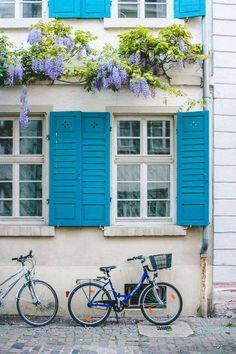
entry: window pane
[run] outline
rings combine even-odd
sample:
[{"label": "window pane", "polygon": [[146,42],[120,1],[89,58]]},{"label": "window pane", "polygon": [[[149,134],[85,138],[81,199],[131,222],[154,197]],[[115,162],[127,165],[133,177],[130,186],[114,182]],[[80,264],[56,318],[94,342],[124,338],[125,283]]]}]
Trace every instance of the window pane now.
[{"label": "window pane", "polygon": [[170,139],[148,139],[148,154],[155,155],[169,155],[170,153]]},{"label": "window pane", "polygon": [[170,137],[170,121],[148,121],[147,123],[147,127],[148,137]]},{"label": "window pane", "polygon": [[140,217],[140,202],[138,201],[118,201],[118,217]]},{"label": "window pane", "polygon": [[36,200],[21,200],[20,203],[20,216],[42,216],[42,201]]},{"label": "window pane", "polygon": [[0,182],[0,197],[1,199],[8,198],[12,198],[12,183],[6,183],[6,182],[4,183]]},{"label": "window pane", "polygon": [[118,183],[117,192],[117,198],[120,199],[140,199],[140,183]]},{"label": "window pane", "polygon": [[42,183],[40,182],[21,182],[20,185],[20,198],[42,198]]},{"label": "window pane", "polygon": [[21,182],[23,180],[31,181],[29,180],[37,181],[41,181],[42,179],[42,165],[35,165],[37,164],[31,165],[22,165],[24,164],[20,165],[20,178]]},{"label": "window pane", "polygon": [[38,138],[21,138],[20,141],[20,154],[33,154],[31,155],[38,154],[42,154],[42,139]]},{"label": "window pane", "polygon": [[170,202],[168,201],[148,201],[148,217],[169,217],[170,215]]},{"label": "window pane", "polygon": [[117,136],[120,137],[140,137],[140,121],[118,121],[118,127]]},{"label": "window pane", "polygon": [[23,18],[41,18],[42,16],[42,4],[38,3],[33,4],[28,3],[24,3],[26,4],[23,4]]},{"label": "window pane", "polygon": [[0,18],[14,18],[15,16],[15,6],[14,4],[4,3],[0,2]]},{"label": "window pane", "polygon": [[12,180],[12,165],[0,165],[0,180]]},{"label": "window pane", "polygon": [[123,18],[137,18],[138,16],[138,5],[136,4],[119,4],[118,7],[118,17]]},{"label": "window pane", "polygon": [[148,183],[148,199],[170,199],[170,183]]},{"label": "window pane", "polygon": [[0,216],[12,216],[12,201],[8,201],[8,200],[6,201],[0,200]]},{"label": "window pane", "polygon": [[0,120],[0,137],[12,137],[13,135],[13,121],[4,120]]},{"label": "window pane", "polygon": [[170,181],[170,166],[168,165],[148,165],[148,181]]},{"label": "window pane", "polygon": [[145,17],[148,18],[166,18],[166,4],[146,4],[145,9]]},{"label": "window pane", "polygon": [[118,165],[117,168],[117,180],[120,181],[140,181],[140,166],[138,165]]},{"label": "window pane", "polygon": [[13,140],[11,139],[0,139],[0,155],[8,155],[12,154],[13,144]]},{"label": "window pane", "polygon": [[140,154],[140,139],[130,139],[126,138],[128,139],[118,139],[117,143],[118,145],[118,154],[132,155],[136,155]]},{"label": "window pane", "polygon": [[20,128],[20,136],[23,137],[41,137],[42,135],[42,120],[31,120],[30,119],[29,124],[27,129]]}]

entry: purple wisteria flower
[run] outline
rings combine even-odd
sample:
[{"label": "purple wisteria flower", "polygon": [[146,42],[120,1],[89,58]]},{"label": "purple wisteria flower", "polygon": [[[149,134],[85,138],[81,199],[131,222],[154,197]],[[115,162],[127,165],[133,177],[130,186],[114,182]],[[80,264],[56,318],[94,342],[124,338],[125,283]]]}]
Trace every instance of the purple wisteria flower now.
[{"label": "purple wisteria flower", "polygon": [[41,43],[42,39],[42,33],[40,29],[32,29],[29,34],[28,37],[27,41],[28,41],[30,45],[34,45],[38,43]]},{"label": "purple wisteria flower", "polygon": [[54,59],[50,57],[48,57],[45,59],[34,59],[32,62],[32,70],[36,73],[41,73],[47,76],[52,80],[55,80],[62,76],[64,72],[64,60],[63,58],[60,54],[57,59]]},{"label": "purple wisteria flower", "polygon": [[133,79],[130,81],[130,88],[131,92],[133,92],[136,96],[140,96],[140,94],[144,94],[142,95],[147,98],[148,97],[152,95],[153,95],[153,90],[152,92],[150,91],[148,83],[146,79],[142,78],[141,80],[137,80]]},{"label": "purple wisteria flower", "polygon": [[71,52],[71,51],[73,47],[73,43],[71,38],[69,37],[58,37],[56,40],[56,45],[63,46],[61,45],[65,46],[68,53]]},{"label": "purple wisteria flower", "polygon": [[91,49],[88,43],[87,46],[85,48],[86,55],[89,56],[91,55]]},{"label": "purple wisteria flower", "polygon": [[152,64],[153,64],[155,60],[155,56],[154,53],[149,53],[149,59]]},{"label": "purple wisteria flower", "polygon": [[179,42],[179,46],[181,53],[185,53],[186,48],[185,45],[184,41],[181,39]]},{"label": "purple wisteria flower", "polygon": [[27,88],[25,85],[23,85],[21,90],[20,101],[22,103],[23,107],[20,114],[20,124],[22,128],[26,128],[28,127],[29,115],[30,109],[27,98],[28,89]]},{"label": "purple wisteria flower", "polygon": [[135,52],[137,53],[132,53],[129,58],[129,64],[134,64],[138,65],[141,64],[141,56],[140,52]]},{"label": "purple wisteria flower", "polygon": [[21,81],[23,78],[23,69],[19,63],[18,65],[14,66],[9,66],[9,70],[7,76],[7,85],[12,86],[18,81]]},{"label": "purple wisteria flower", "polygon": [[106,62],[101,62],[98,69],[97,75],[94,79],[91,86],[92,92],[94,92],[97,90],[101,90],[102,88],[107,89],[112,89],[113,91],[117,91],[121,89],[122,85],[127,83],[127,74],[123,67],[122,67],[120,63],[117,63],[111,59],[110,59]]},{"label": "purple wisteria flower", "polygon": [[30,108],[27,103],[23,106],[23,108],[20,114],[20,123],[22,128],[27,128],[28,126],[29,117],[28,116],[30,112]]},{"label": "purple wisteria flower", "polygon": [[150,91],[149,86],[146,80],[147,79],[142,79],[140,83],[141,87],[141,90],[144,96],[145,97],[149,97],[150,95]]}]

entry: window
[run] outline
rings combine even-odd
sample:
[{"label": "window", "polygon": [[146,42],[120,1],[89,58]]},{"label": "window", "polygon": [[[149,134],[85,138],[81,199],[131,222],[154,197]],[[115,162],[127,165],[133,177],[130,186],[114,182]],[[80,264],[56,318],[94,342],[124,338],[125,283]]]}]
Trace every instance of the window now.
[{"label": "window", "polygon": [[115,218],[117,221],[122,220],[147,220],[151,221],[164,220],[172,220],[172,192],[173,188],[172,184],[173,176],[173,134],[172,119],[155,117],[146,118],[122,118],[116,118],[116,136],[115,163],[116,189],[115,193],[116,207]]},{"label": "window", "polygon": [[166,18],[167,14],[167,5],[166,0],[118,0],[118,17],[121,18]]},{"label": "window", "polygon": [[43,139],[44,133],[43,120],[40,118],[31,118],[28,129],[21,129],[18,118],[14,119],[10,118],[0,118],[0,219],[5,218],[43,218],[43,173],[44,175]]},{"label": "window", "polygon": [[45,0],[0,0],[0,18],[2,19],[13,18],[40,18],[44,17],[46,4]]}]

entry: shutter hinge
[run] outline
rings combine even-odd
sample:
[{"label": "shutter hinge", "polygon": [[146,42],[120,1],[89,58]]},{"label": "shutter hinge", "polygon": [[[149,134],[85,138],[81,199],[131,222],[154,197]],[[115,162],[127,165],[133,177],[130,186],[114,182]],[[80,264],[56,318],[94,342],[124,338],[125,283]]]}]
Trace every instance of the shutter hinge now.
[{"label": "shutter hinge", "polygon": [[110,203],[112,201],[112,197],[110,197]]},{"label": "shutter hinge", "polygon": [[50,203],[50,199],[46,199],[46,203],[49,204]]},{"label": "shutter hinge", "polygon": [[112,131],[112,127],[110,125],[110,133]]},{"label": "shutter hinge", "polygon": [[50,134],[46,135],[46,138],[49,142],[50,138],[50,135],[48,135]]}]

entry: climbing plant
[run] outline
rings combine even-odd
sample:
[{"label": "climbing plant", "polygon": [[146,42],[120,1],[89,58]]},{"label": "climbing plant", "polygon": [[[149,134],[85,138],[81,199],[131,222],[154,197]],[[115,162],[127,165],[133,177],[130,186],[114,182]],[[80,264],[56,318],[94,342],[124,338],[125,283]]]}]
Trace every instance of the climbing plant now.
[{"label": "climbing plant", "polygon": [[116,48],[107,44],[99,51],[92,49],[91,42],[97,38],[88,31],[78,30],[74,31],[72,27],[56,20],[45,23],[41,21],[32,27],[27,40],[28,44],[27,48],[15,49],[5,35],[0,35],[0,86],[22,85],[20,100],[23,106],[20,118],[21,126],[27,127],[30,109],[27,98],[27,85],[40,81],[49,80],[52,84],[56,80],[83,84],[86,90],[94,92],[102,89],[116,91],[126,87],[137,96],[154,97],[157,89],[161,89],[171,94],[183,95],[182,91],[178,90],[171,85],[170,69],[176,68],[182,71],[186,64],[197,63],[201,65],[204,58],[201,45],[192,43],[191,34],[184,26],[175,24],[160,30],[158,34],[141,27],[131,30],[119,35],[119,43]]}]

